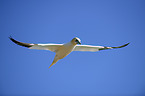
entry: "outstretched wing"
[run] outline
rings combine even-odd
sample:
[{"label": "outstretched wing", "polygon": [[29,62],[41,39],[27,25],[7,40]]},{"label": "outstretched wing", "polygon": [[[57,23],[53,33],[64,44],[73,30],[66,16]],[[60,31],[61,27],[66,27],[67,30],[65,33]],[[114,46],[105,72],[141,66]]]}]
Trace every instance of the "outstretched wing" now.
[{"label": "outstretched wing", "polygon": [[84,45],[76,45],[76,46],[73,51],[87,51],[94,52],[102,50],[110,49],[121,48],[126,46],[130,43],[128,43],[121,46],[115,47],[108,47],[102,46],[98,46]]},{"label": "outstretched wing", "polygon": [[26,43],[20,42],[16,40],[11,37],[9,37],[11,41],[17,44],[18,45],[29,48],[29,49],[33,49],[44,50],[48,50],[54,52],[60,47],[64,44],[40,44]]}]

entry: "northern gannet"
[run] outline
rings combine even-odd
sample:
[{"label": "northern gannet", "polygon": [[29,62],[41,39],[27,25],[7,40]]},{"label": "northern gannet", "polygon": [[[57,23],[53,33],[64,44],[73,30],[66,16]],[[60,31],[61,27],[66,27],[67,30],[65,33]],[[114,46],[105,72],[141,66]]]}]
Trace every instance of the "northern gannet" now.
[{"label": "northern gannet", "polygon": [[[125,44],[121,46],[115,47],[111,47],[99,46],[85,45],[81,45],[81,44],[81,40],[77,37],[73,38],[70,42],[63,44],[40,44],[26,43],[20,42],[16,40],[11,37],[9,37],[9,39],[18,45],[29,48],[30,49],[46,50],[48,50],[56,53],[54,59],[52,63],[49,67],[49,68],[53,65],[59,60],[64,58],[65,57],[73,51],[87,51],[94,52],[102,50],[110,49],[121,48],[126,46],[130,43]],[[80,44],[80,45],[76,45],[79,44]]]}]

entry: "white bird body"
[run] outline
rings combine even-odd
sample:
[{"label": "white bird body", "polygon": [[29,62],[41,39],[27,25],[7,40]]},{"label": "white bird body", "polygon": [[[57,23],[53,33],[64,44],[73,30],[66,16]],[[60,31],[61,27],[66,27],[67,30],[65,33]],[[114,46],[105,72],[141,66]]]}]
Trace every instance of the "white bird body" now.
[{"label": "white bird body", "polygon": [[74,45],[70,42],[65,44],[64,44],[55,51],[56,54],[52,63],[49,67],[49,68],[53,65],[59,60],[62,59],[72,52],[75,47],[75,45]]},{"label": "white bird body", "polygon": [[47,50],[51,51],[56,53],[56,54],[52,63],[49,67],[49,68],[53,65],[59,60],[64,58],[65,57],[73,51],[86,51],[95,52],[97,51],[109,49],[120,48],[127,46],[129,43],[125,44],[121,46],[115,47],[109,47],[99,46],[83,45],[78,45],[76,44],[81,44],[81,40],[80,39],[76,37],[71,40],[70,42],[63,44],[39,44],[25,43],[17,41],[11,37],[10,36],[10,40],[19,45],[26,47],[30,49],[46,50]]},{"label": "white bird body", "polygon": [[74,45],[70,42],[65,44],[64,44],[55,51],[56,55],[59,59],[62,59],[72,52],[75,47],[75,45]]}]

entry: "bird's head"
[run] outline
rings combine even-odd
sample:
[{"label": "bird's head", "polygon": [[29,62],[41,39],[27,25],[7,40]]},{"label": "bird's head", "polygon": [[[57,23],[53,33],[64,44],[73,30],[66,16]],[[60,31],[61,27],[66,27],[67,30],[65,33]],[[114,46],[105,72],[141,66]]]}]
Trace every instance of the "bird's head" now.
[{"label": "bird's head", "polygon": [[81,40],[77,37],[76,37],[72,39],[71,42],[76,45],[77,44],[81,44]]}]

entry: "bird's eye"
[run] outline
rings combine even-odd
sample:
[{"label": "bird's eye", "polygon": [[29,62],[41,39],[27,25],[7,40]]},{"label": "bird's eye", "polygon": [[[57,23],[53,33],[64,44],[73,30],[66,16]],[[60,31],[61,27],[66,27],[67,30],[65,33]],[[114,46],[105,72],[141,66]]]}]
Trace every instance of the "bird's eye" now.
[{"label": "bird's eye", "polygon": [[75,41],[76,44],[81,44],[79,40],[77,38]]},{"label": "bird's eye", "polygon": [[78,42],[77,38],[75,41],[76,42]]}]

